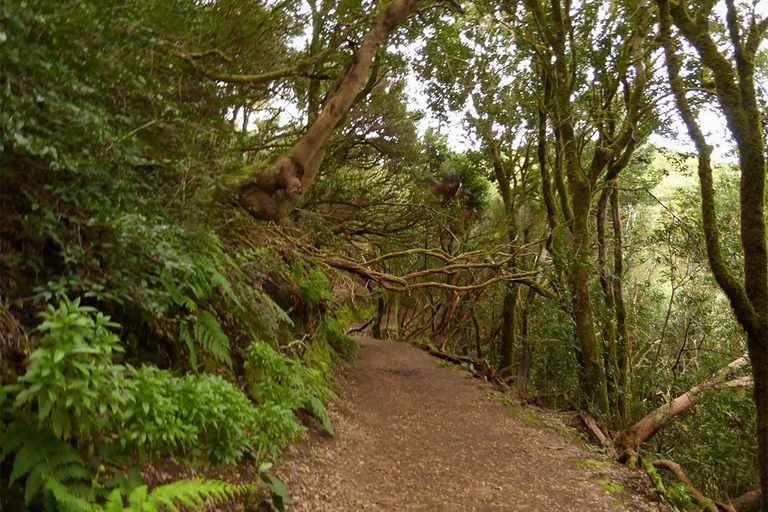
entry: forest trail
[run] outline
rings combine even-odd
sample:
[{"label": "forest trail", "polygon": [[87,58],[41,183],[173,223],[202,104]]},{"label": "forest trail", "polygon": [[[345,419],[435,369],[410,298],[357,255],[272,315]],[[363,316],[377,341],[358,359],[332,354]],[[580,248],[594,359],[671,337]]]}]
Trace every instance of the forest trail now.
[{"label": "forest trail", "polygon": [[647,489],[644,477],[580,446],[560,422],[531,409],[507,404],[496,391],[455,368],[447,368],[424,352],[406,344],[357,337],[361,349],[352,368],[344,376],[342,401],[330,409],[337,437],[318,436],[290,448],[277,471],[294,496],[288,511],[347,511],[370,510],[393,511],[585,511],[661,510],[657,504],[652,505],[639,493]]}]

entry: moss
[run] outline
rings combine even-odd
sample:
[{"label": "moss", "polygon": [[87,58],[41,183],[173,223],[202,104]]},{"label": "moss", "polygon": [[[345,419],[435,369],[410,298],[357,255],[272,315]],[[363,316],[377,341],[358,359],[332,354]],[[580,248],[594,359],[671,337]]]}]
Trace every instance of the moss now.
[{"label": "moss", "polygon": [[600,468],[610,463],[590,459],[571,459],[569,462],[575,466],[584,469]]},{"label": "moss", "polygon": [[529,424],[534,425],[538,425],[542,423],[542,419],[539,414],[529,409],[522,407],[511,407],[504,412],[509,416],[518,419],[523,422]]},{"label": "moss", "polygon": [[613,497],[611,501],[615,504],[619,506],[627,508],[626,507],[626,503],[618,499],[614,498]]},{"label": "moss", "polygon": [[643,467],[648,474],[653,484],[655,489],[660,495],[664,496],[667,492],[662,480],[662,479],[657,470],[651,463],[643,459],[642,462]]},{"label": "moss", "polygon": [[597,480],[596,483],[601,486],[603,490],[611,494],[617,494],[622,493],[625,491],[623,487],[610,481],[606,480]]},{"label": "moss", "polygon": [[510,406],[514,403],[510,399],[506,397],[501,397],[495,396],[491,398],[491,401],[497,403],[507,406]]}]

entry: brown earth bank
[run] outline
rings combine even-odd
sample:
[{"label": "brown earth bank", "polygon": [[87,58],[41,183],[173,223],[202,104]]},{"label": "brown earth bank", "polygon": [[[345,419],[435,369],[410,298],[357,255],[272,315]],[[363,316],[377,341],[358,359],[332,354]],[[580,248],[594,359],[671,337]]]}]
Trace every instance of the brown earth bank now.
[{"label": "brown earth bank", "polygon": [[357,337],[361,349],[354,364],[341,377],[342,400],[329,408],[336,431],[335,438],[314,434],[309,440],[290,447],[276,471],[294,496],[288,512],[381,510],[386,511],[579,511],[670,510],[658,502],[644,474],[619,465],[592,450],[554,413],[515,404],[495,389],[407,344]]}]

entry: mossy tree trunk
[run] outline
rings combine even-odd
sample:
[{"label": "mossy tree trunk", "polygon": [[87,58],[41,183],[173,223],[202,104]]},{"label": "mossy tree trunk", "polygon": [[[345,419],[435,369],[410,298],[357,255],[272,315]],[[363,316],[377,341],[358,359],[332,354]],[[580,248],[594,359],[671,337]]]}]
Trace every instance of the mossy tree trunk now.
[{"label": "mossy tree trunk", "polygon": [[[568,230],[559,225],[557,231],[562,233],[562,260],[568,262],[564,270],[572,296],[572,307],[579,347],[584,391],[596,412],[605,418],[611,415],[602,347],[596,334],[590,292],[592,277],[590,218],[593,207],[593,195],[599,187],[613,180],[629,161],[637,145],[647,136],[648,128],[644,122],[649,115],[644,106],[648,44],[644,41],[649,16],[647,6],[639,5],[630,22],[615,33],[619,45],[613,43],[592,51],[603,52],[604,62],[611,62],[611,70],[596,70],[595,80],[585,97],[580,90],[580,79],[593,61],[580,50],[573,40],[575,19],[571,12],[573,4],[560,0],[524,0],[525,5],[532,16],[533,38],[539,43],[533,46],[541,64],[543,96],[549,99],[541,109],[552,121],[555,138],[555,156],[552,188],[546,167],[542,166],[543,188],[549,224],[554,224],[555,202],[552,196],[557,191],[562,216]],[[539,123],[540,140],[546,127],[540,118]],[[586,118],[580,117],[585,110],[589,113]],[[538,152],[546,153],[543,145]]]},{"label": "mossy tree trunk", "polygon": [[[710,32],[710,19],[715,2],[707,2],[692,9],[685,1],[673,2],[658,0],[661,35],[670,84],[678,110],[697,149],[703,226],[708,259],[715,279],[728,298],[737,319],[747,334],[748,351],[752,366],[757,422],[758,460],[762,491],[761,511],[768,512],[768,249],[766,245],[766,172],[765,143],[754,78],[757,50],[766,37],[768,19],[757,20],[754,11],[741,13],[733,0],[726,0],[727,33],[733,57],[722,49]],[[726,262],[721,249],[711,162],[712,149],[700,128],[686,96],[686,87],[680,76],[680,61],[672,32],[672,23],[695,50],[700,63],[711,71],[718,103],[737,146],[740,172],[740,229],[743,262]],[[738,279],[729,264],[742,264],[744,280]]]}]

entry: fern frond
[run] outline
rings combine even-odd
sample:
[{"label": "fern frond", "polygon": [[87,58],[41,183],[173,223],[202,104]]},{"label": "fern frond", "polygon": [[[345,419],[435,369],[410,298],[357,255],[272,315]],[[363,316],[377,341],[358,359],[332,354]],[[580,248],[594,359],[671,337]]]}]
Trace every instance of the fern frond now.
[{"label": "fern frond", "polygon": [[143,512],[146,507],[148,495],[148,488],[145,484],[137,487],[132,491],[130,493],[128,498],[130,503],[129,510],[134,510],[138,512]]},{"label": "fern frond", "polygon": [[72,493],[66,485],[52,478],[46,478],[46,489],[52,493],[55,499],[59,510],[63,512],[101,512],[101,507],[96,506],[84,498],[79,497]]},{"label": "fern frond", "polygon": [[[178,504],[182,504],[192,510],[201,510],[207,501],[224,502],[232,500],[245,493],[255,491],[255,486],[248,484],[234,484],[217,480],[194,479],[190,480],[181,480],[155,488],[149,495],[144,509],[154,512],[159,512],[161,507],[165,507],[174,512],[178,512]],[[132,499],[130,510],[140,510],[134,508],[134,503]]]},{"label": "fern frond", "polygon": [[231,369],[232,363],[230,352],[230,342],[228,337],[215,317],[209,311],[200,311],[197,316],[197,320],[194,326],[194,331],[195,337],[199,344],[219,362],[226,363]]},{"label": "fern frond", "polygon": [[197,369],[197,362],[198,362],[196,349],[186,321],[181,323],[180,330],[180,340],[184,341],[189,351],[189,359],[191,367],[196,371]]},{"label": "fern frond", "polygon": [[[78,479],[88,479],[91,475],[81,458],[70,444],[58,438],[48,429],[41,430],[29,424],[17,424],[12,427],[4,440],[4,455],[15,454],[12,470],[9,479],[11,484],[26,476],[25,491],[25,500],[29,504],[47,480],[57,481],[62,484]],[[23,431],[23,438],[19,437]]]},{"label": "fern frond", "polygon": [[321,422],[323,427],[331,436],[335,436],[335,433],[333,425],[329,417],[325,406],[321,400],[312,394],[307,393],[304,398],[302,408],[304,409]]},{"label": "fern frond", "polygon": [[104,507],[103,512],[124,512],[124,507],[123,498],[120,489],[114,489],[109,495],[106,503]]},{"label": "fern frond", "polygon": [[21,445],[28,441],[31,426],[27,424],[20,424],[16,423],[10,427],[3,438],[2,446],[2,454],[1,456],[3,460],[13,453],[17,451]]}]

